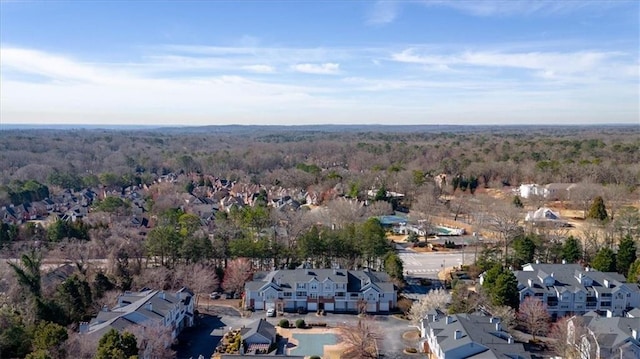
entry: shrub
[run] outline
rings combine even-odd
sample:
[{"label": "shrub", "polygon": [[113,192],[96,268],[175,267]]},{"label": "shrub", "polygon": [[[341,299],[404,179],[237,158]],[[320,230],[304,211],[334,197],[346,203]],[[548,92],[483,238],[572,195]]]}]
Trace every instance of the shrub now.
[{"label": "shrub", "polygon": [[401,297],[398,301],[397,303],[397,307],[400,311],[404,313],[408,312],[411,307],[413,303],[413,301],[405,297]]},{"label": "shrub", "polygon": [[296,328],[303,329],[301,328],[306,328],[306,324],[304,320],[305,319],[299,319],[295,321]]},{"label": "shrub", "polygon": [[319,356],[314,356],[316,355],[312,356],[311,355],[310,359],[321,359],[321,357]]},{"label": "shrub", "polygon": [[290,325],[288,320],[287,319],[283,319],[279,321],[279,326],[283,328],[289,328]]}]

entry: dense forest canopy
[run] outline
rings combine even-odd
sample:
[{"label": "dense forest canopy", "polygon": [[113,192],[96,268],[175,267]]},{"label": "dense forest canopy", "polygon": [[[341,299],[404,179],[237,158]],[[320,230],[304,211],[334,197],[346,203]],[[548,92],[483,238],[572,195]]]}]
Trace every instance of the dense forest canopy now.
[{"label": "dense forest canopy", "polygon": [[[478,178],[482,186],[516,185],[520,183],[583,182],[637,186],[640,175],[640,126],[560,127],[511,126],[507,127],[407,126],[316,126],[284,127],[255,126],[222,126],[217,127],[122,130],[82,129],[69,130],[41,129],[18,130],[13,129],[0,132],[1,191],[0,202],[4,204],[42,196],[46,188],[36,188],[39,184],[77,189],[101,184],[106,186],[150,183],[155,176],[172,172],[199,172],[230,179],[256,183],[305,188],[311,185],[333,185],[337,182],[356,183],[362,188],[385,184],[392,190],[405,191],[410,184],[406,179],[443,173]],[[33,192],[24,192],[29,187]]]}]

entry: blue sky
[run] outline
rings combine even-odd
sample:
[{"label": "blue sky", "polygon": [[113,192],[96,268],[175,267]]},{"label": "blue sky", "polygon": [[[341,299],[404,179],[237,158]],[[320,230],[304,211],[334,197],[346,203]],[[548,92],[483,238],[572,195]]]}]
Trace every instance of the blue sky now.
[{"label": "blue sky", "polygon": [[333,0],[321,1],[14,1],[0,0],[0,123],[61,124],[210,125],[225,124],[537,124],[639,123],[640,1],[602,1],[486,0],[364,1]]}]

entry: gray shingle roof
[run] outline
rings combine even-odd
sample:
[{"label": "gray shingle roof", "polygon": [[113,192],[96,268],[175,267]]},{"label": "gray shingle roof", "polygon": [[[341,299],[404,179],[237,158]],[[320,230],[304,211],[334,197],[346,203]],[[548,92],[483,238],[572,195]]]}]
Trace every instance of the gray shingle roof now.
[{"label": "gray shingle roof", "polygon": [[276,330],[274,326],[264,319],[261,319],[252,323],[247,327],[241,330],[241,335],[243,339],[248,338],[255,334],[259,334],[267,339],[274,338],[276,334]]},{"label": "gray shingle roof", "polygon": [[119,297],[118,305],[111,309],[107,309],[100,311],[96,317],[90,321],[89,333],[103,333],[112,327],[118,330],[121,330],[133,324],[140,324],[149,321],[154,321],[158,322],[167,317],[170,311],[182,303],[182,305],[188,305],[190,300],[190,291],[186,290],[177,292],[186,294],[184,299],[177,294],[161,291],[147,289],[139,292],[126,292]]},{"label": "gray shingle roof", "polygon": [[[496,323],[492,323],[490,317],[478,315],[466,314],[459,314],[438,319],[438,320],[426,323],[432,329],[440,347],[444,352],[449,352],[461,347],[466,346],[473,347],[475,353],[465,358],[489,359],[487,358],[531,358],[531,354],[527,352],[522,344],[508,341],[509,334],[501,330],[496,330]],[[456,340],[456,333],[460,334]]]},{"label": "gray shingle roof", "polygon": [[628,341],[634,341],[636,345],[640,345],[640,341],[632,339],[632,329],[640,330],[640,318],[614,317],[602,317],[593,312],[589,312],[582,317],[582,322],[587,328],[593,332],[601,349],[614,349],[621,346]]},{"label": "gray shingle roof", "polygon": [[[601,293],[609,293],[626,283],[625,278],[618,273],[606,272],[601,272],[593,270],[584,270],[580,264],[529,264],[524,267],[531,267],[532,271],[528,270],[516,271],[515,274],[521,289],[525,287],[529,287],[535,292],[544,292],[548,289],[541,280],[550,275],[553,277],[554,281],[553,287],[560,292],[567,290],[574,293],[580,290],[588,292],[587,288],[577,279],[581,276],[590,278],[593,282],[592,289]],[[626,287],[633,291],[637,291],[639,286],[630,284]],[[609,282],[610,287],[605,287],[605,280]],[[529,284],[529,279],[534,283],[531,287]]]},{"label": "gray shingle roof", "polygon": [[335,283],[346,283],[348,292],[357,292],[370,283],[386,293],[394,290],[393,283],[389,282],[389,277],[386,273],[376,272],[366,270],[357,271],[342,269],[296,269],[292,270],[279,270],[268,272],[259,272],[254,275],[253,281],[247,282],[245,286],[246,290],[256,291],[263,287],[269,283],[274,283],[283,288],[293,288],[294,283],[309,282],[314,279],[320,282],[323,282],[328,279]]}]

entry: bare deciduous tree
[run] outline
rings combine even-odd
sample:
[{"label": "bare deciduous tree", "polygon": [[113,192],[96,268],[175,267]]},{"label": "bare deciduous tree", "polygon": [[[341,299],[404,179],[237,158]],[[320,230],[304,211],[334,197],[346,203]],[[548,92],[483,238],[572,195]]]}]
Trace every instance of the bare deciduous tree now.
[{"label": "bare deciduous tree", "polygon": [[516,326],[517,322],[516,320],[517,318],[515,310],[511,307],[502,305],[503,306],[491,306],[489,310],[492,315],[500,319],[500,322],[503,328],[508,331],[514,329]]},{"label": "bare deciduous tree", "polygon": [[345,350],[340,358],[351,359],[355,359],[378,358],[378,354],[377,341],[381,336],[379,329],[372,321],[365,319],[360,319],[357,324],[346,324],[338,328],[340,341],[345,345]]},{"label": "bare deciduous tree", "polygon": [[538,299],[532,297],[528,297],[519,305],[518,320],[524,325],[535,341],[536,335],[543,335],[547,333],[549,326],[550,316],[544,303]]},{"label": "bare deciduous tree", "polygon": [[182,279],[182,286],[185,286],[189,288],[195,293],[196,299],[195,307],[197,307],[200,295],[212,292],[218,288],[220,284],[219,279],[216,274],[215,267],[201,264],[192,264],[178,268],[177,276]]},{"label": "bare deciduous tree", "polygon": [[417,324],[424,318],[429,311],[436,309],[444,310],[447,304],[451,302],[451,295],[446,291],[442,289],[438,289],[430,291],[419,300],[413,303],[409,311],[408,316],[412,323]]},{"label": "bare deciduous tree", "polygon": [[502,202],[498,202],[491,205],[491,210],[489,211],[487,223],[491,229],[493,229],[503,244],[504,248],[503,258],[506,267],[508,255],[508,247],[513,238],[518,234],[521,229],[519,224],[523,217],[519,209],[511,204]]},{"label": "bare deciduous tree", "polygon": [[134,334],[137,339],[141,355],[143,358],[166,359],[170,359],[175,358],[175,351],[170,348],[174,341],[172,334],[172,329],[159,322],[155,323],[149,323],[149,325],[140,325],[132,328],[131,333]]},{"label": "bare deciduous tree", "polygon": [[239,293],[243,291],[245,282],[250,278],[251,274],[251,263],[245,258],[236,258],[228,263],[228,265],[224,273],[224,277],[222,285],[225,291],[233,293]]},{"label": "bare deciduous tree", "polygon": [[587,355],[589,354],[593,354],[594,349],[583,345],[582,340],[585,336],[589,340],[590,336],[583,322],[582,318],[578,316],[573,317],[564,317],[559,319],[552,325],[548,336],[553,339],[552,346],[556,354],[564,358],[571,359],[577,359],[582,357],[582,354],[587,354],[584,357],[595,357]]},{"label": "bare deciduous tree", "polygon": [[74,358],[81,359],[91,359],[95,356],[98,344],[99,339],[94,336],[90,335],[81,334],[77,332],[70,332],[69,337],[65,343],[63,348],[66,353],[71,354]]}]

